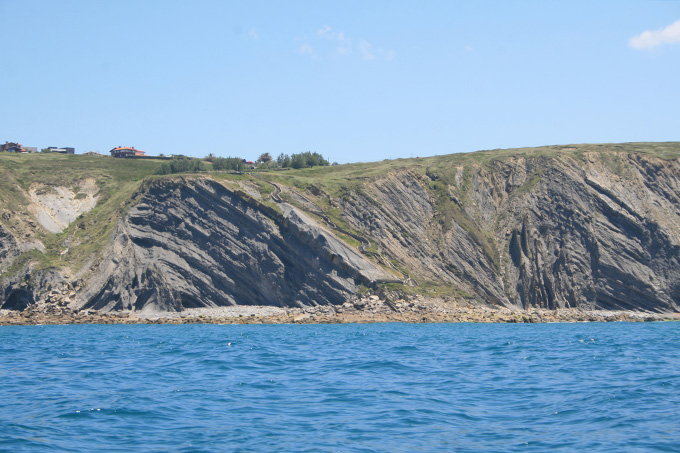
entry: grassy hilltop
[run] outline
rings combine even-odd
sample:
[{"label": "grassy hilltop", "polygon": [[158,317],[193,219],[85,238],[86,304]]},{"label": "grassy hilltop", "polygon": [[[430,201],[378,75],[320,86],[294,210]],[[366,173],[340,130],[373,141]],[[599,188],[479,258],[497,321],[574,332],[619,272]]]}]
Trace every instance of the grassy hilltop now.
[{"label": "grassy hilltop", "polygon": [[468,153],[462,153],[419,158],[406,158],[366,163],[357,163],[326,167],[317,167],[290,171],[280,174],[275,172],[262,175],[261,177],[302,188],[312,185],[319,185],[327,189],[332,194],[337,194],[340,189],[350,186],[355,182],[386,174],[392,171],[412,169],[424,174],[429,169],[442,174],[450,172],[453,168],[468,164],[487,166],[495,161],[515,157],[553,157],[559,155],[566,155],[579,158],[585,153],[595,152],[607,155],[613,153],[631,153],[648,155],[667,160],[680,158],[680,142],[635,142],[637,143],[559,145],[539,147],[487,150]]}]

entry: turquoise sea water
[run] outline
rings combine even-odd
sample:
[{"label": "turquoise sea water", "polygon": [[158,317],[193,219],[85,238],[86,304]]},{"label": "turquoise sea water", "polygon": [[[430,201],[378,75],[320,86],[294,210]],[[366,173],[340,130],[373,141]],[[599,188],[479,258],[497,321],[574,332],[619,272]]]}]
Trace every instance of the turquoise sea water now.
[{"label": "turquoise sea water", "polygon": [[242,325],[34,326],[0,327],[0,451],[297,451],[680,451],[680,323],[519,324]]}]

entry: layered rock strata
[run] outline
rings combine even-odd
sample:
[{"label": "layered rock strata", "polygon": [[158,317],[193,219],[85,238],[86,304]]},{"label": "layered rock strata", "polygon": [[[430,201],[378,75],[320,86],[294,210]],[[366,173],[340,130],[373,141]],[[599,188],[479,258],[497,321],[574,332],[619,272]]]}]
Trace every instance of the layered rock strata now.
[{"label": "layered rock strata", "polygon": [[606,157],[615,160],[616,168],[599,154],[586,155],[580,160],[567,156],[548,158],[516,158],[494,161],[487,166],[466,165],[447,175],[437,174],[435,170],[423,177],[410,171],[395,173],[369,182],[361,192],[348,193],[340,202],[345,218],[355,229],[366,232],[372,240],[380,244],[386,255],[401,262],[421,279],[456,288],[467,297],[504,306],[535,307],[552,309],[576,307],[623,310],[677,311],[680,293],[680,166],[677,161],[666,161],[646,156],[620,153]]},{"label": "layered rock strata", "polygon": [[380,293],[379,282],[402,282],[416,287],[408,291],[444,296],[468,303],[527,309],[642,310],[656,312],[677,312],[680,295],[680,163],[641,154],[592,152],[582,154],[520,155],[483,161],[471,159],[429,166],[424,164],[358,180],[331,195],[321,185],[302,190],[277,185],[276,206],[258,192],[258,185],[246,183],[247,191],[236,191],[209,177],[177,177],[146,182],[117,223],[110,243],[102,255],[90,259],[85,269],[32,270],[30,263],[10,275],[7,271],[26,248],[16,232],[0,225],[0,271],[6,274],[0,286],[0,308],[20,310],[32,305],[104,312],[177,312],[194,308],[239,305],[267,305],[281,307],[343,306],[370,288]]},{"label": "layered rock strata", "polygon": [[245,193],[235,193],[212,179],[166,179],[151,184],[142,198],[117,225],[111,250],[86,286],[87,290],[81,295],[82,307],[106,312],[122,310],[151,311],[179,311],[189,308],[239,304],[287,306],[342,304],[358,292],[361,284],[372,286],[376,281],[395,280],[392,276],[369,261],[293,207],[285,205],[283,213],[250,199]]}]

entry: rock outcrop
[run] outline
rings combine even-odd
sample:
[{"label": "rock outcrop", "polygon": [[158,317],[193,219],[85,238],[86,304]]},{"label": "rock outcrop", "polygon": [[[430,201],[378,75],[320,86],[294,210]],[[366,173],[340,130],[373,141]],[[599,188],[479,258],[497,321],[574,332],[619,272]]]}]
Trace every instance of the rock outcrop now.
[{"label": "rock outcrop", "polygon": [[667,161],[642,155],[592,153],[579,160],[569,156],[506,159],[492,162],[488,167],[472,164],[460,167],[451,175],[439,175],[434,171],[423,177],[409,171],[396,173],[368,182],[363,191],[349,193],[341,202],[343,213],[353,227],[365,232],[382,246],[385,255],[401,261],[421,279],[448,285],[480,300],[506,306],[535,307],[552,309],[576,307],[626,310],[677,311],[680,297],[680,166],[677,161]]},{"label": "rock outcrop", "polygon": [[249,305],[298,306],[324,304],[343,304],[357,293],[361,284],[369,286],[380,280],[395,280],[392,276],[376,266],[293,207],[285,205],[283,214],[251,199],[244,193],[235,193],[210,178],[178,178],[151,183],[142,198],[117,225],[112,249],[86,286],[87,290],[81,295],[82,307],[106,312],[122,310],[151,311],[179,311],[190,308],[240,304]]},{"label": "rock outcrop", "polygon": [[0,224],[0,272],[5,271],[7,268],[20,253],[20,249],[13,234]]}]

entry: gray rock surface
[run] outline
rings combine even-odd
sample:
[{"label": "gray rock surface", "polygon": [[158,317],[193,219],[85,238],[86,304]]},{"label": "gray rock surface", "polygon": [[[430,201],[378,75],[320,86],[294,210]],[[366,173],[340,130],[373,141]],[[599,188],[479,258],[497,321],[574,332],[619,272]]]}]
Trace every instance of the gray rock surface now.
[{"label": "gray rock surface", "polygon": [[247,197],[245,193],[234,193],[212,179],[161,180],[151,184],[143,198],[116,227],[113,246],[107,257],[86,284],[87,289],[80,298],[83,307],[102,311],[133,310],[142,312],[179,311],[190,308],[241,305],[295,306],[344,303],[357,293],[359,284],[371,285],[374,281],[391,277],[321,228],[305,215],[291,207],[286,207],[284,215]]},{"label": "gray rock surface", "polygon": [[380,244],[386,256],[399,260],[420,279],[454,287],[471,298],[506,306],[557,308],[575,307],[624,310],[677,311],[680,293],[680,166],[677,161],[666,161],[642,155],[619,153],[606,156],[586,154],[580,161],[568,156],[505,159],[492,162],[489,168],[473,164],[459,170],[446,187],[449,193],[444,204],[428,187],[433,180],[410,172],[395,173],[368,183],[362,191],[349,194],[341,201],[344,216],[355,229],[366,232],[370,239]]},{"label": "gray rock surface", "polygon": [[11,265],[13,261],[20,253],[20,248],[13,234],[0,224],[0,271],[4,271]]}]

